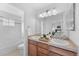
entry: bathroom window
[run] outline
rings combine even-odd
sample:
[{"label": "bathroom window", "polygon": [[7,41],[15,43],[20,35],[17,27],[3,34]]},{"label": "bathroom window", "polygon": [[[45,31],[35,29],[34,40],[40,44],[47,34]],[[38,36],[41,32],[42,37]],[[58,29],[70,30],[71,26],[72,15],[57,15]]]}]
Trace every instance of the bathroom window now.
[{"label": "bathroom window", "polygon": [[2,21],[3,19],[3,24],[4,26],[8,26],[8,19],[3,18]]},{"label": "bathroom window", "polygon": [[1,19],[0,17],[1,21],[2,20],[3,27],[4,26],[13,26],[11,27],[15,26],[15,21],[13,20],[8,19],[4,18]]}]

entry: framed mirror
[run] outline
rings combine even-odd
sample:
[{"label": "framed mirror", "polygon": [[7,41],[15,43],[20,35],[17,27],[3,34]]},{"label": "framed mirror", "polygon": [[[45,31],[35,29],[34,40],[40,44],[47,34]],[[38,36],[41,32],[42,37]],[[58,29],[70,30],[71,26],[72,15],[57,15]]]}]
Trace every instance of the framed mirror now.
[{"label": "framed mirror", "polygon": [[[42,17],[42,19],[40,16],[39,21],[40,22],[38,22],[40,26],[36,26],[39,27],[40,30],[38,32],[40,31],[42,35],[43,34],[48,34],[49,32],[56,31],[62,33],[66,33],[64,34],[68,36],[69,31],[75,31],[75,3],[65,3],[63,4],[56,4],[61,6],[59,7],[55,6],[50,8],[50,9],[49,8],[47,12],[46,10],[44,13],[46,12],[48,15],[48,13],[50,10],[51,9],[53,9],[53,7],[56,12],[57,10],[57,14],[55,15],[50,15],[52,16],[49,15],[46,17]],[[46,14],[44,15],[45,16],[46,16]],[[50,14],[52,14],[51,12]],[[41,13],[40,12],[40,14],[41,14]]]}]

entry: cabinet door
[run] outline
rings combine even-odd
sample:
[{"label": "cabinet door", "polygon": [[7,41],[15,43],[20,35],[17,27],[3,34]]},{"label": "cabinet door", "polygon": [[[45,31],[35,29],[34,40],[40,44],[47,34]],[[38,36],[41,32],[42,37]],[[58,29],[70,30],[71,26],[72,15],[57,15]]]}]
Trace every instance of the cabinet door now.
[{"label": "cabinet door", "polygon": [[38,46],[38,51],[46,55],[48,55],[49,51],[43,48],[39,47]]},{"label": "cabinet door", "polygon": [[37,56],[37,46],[29,43],[28,50],[30,51],[28,52],[29,56]]},{"label": "cabinet door", "polygon": [[77,53],[72,51],[67,50],[60,48],[52,46],[50,46],[49,49],[51,51],[59,54],[65,56],[76,56]]}]

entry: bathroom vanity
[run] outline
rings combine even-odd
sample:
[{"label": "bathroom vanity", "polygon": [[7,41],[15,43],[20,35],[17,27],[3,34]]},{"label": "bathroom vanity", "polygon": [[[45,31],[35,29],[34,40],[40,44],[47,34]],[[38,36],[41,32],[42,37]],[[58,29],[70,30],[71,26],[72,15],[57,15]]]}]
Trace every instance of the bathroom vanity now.
[{"label": "bathroom vanity", "polygon": [[51,41],[50,39],[48,42],[40,41],[39,38],[41,36],[37,36],[33,37],[35,36],[32,36],[28,37],[28,55],[31,56],[76,56],[77,55],[77,51],[76,53],[77,49],[74,43],[69,40],[66,41],[69,42],[69,45],[64,45],[66,46],[62,45],[55,44],[52,42],[51,44],[50,40]]}]

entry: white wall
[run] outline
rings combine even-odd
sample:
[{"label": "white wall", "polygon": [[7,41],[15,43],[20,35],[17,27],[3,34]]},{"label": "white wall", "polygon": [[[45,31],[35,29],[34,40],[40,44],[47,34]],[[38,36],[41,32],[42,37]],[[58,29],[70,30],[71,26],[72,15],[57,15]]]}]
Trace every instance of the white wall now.
[{"label": "white wall", "polygon": [[74,42],[75,40],[75,44],[77,41],[78,46],[79,45],[78,41],[79,43],[78,39],[79,41],[79,35],[78,37],[79,33],[79,3],[76,3],[75,16],[75,31],[71,31],[70,33],[70,37]]},{"label": "white wall", "polygon": [[79,3],[76,3],[75,16],[75,31],[70,31],[70,37],[75,43],[79,45],[78,41],[79,43],[78,39],[79,41],[79,35],[78,37],[79,33]]},{"label": "white wall", "polygon": [[[18,44],[22,42],[22,29],[21,28],[22,24],[21,26],[23,19],[22,20],[23,13],[24,12],[18,9],[13,6],[10,5],[6,3],[4,4],[0,4],[0,16],[6,18],[10,20],[14,20],[16,22],[15,26],[11,27],[7,26],[3,26],[3,24],[0,20],[0,55],[2,55],[9,52],[14,49],[15,49]],[[20,24],[17,24],[18,23]]]},{"label": "white wall", "polygon": [[76,3],[75,16],[75,31],[70,31],[70,39],[77,45],[78,49],[78,56],[79,54],[79,3]]}]

